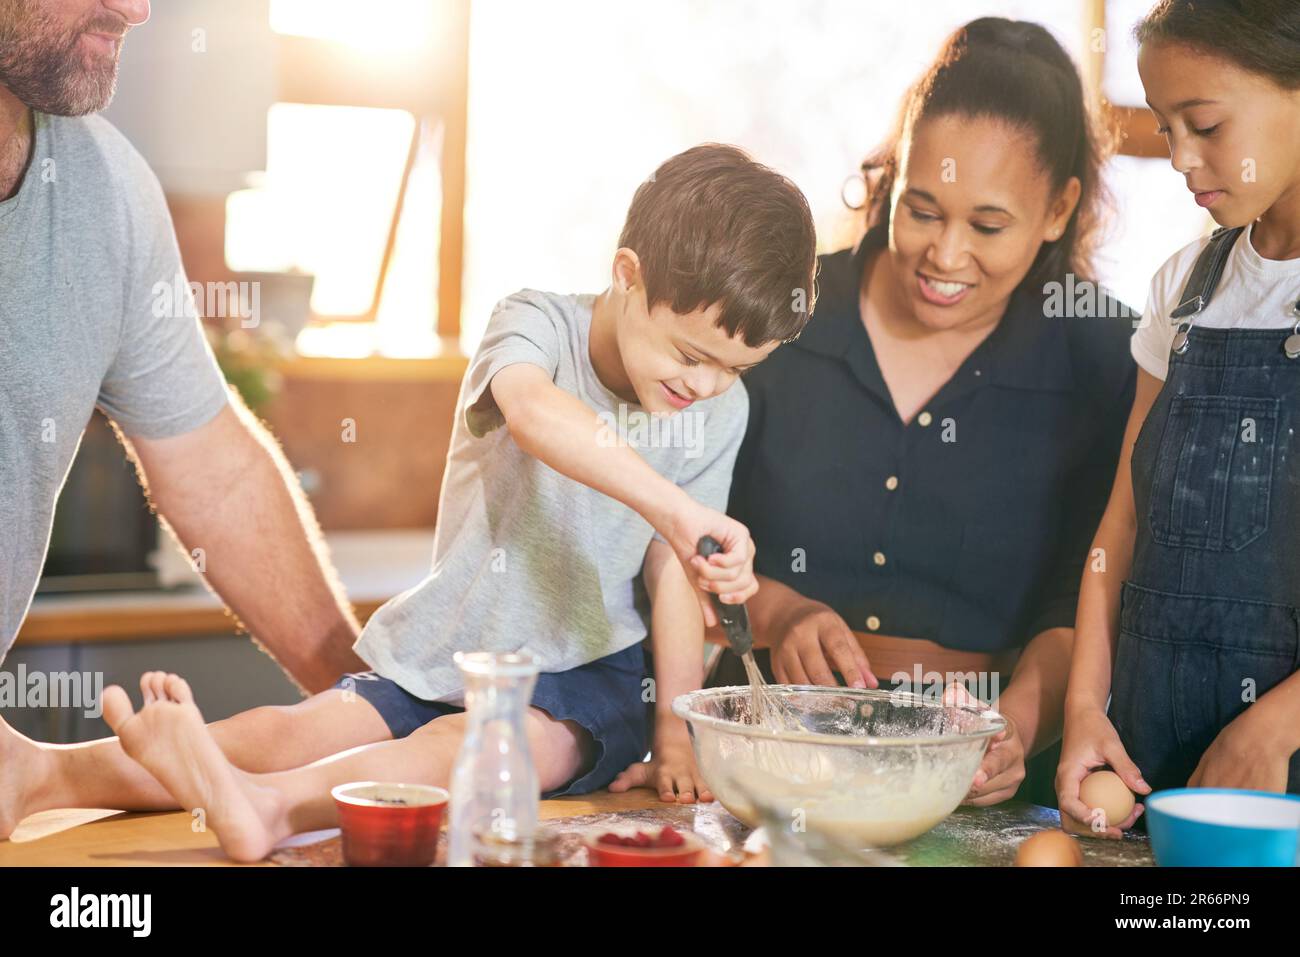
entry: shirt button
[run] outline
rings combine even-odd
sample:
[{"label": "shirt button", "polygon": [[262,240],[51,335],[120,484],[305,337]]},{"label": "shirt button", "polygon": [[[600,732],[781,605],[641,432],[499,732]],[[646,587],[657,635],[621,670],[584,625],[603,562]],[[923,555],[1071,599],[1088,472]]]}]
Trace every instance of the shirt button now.
[{"label": "shirt button", "polygon": [[928,411],[924,411],[919,414],[917,420],[920,426],[925,427],[932,423],[932,415]]},{"label": "shirt button", "polygon": [[873,558],[874,563],[878,566],[883,566],[886,562],[886,556],[881,552],[878,551],[874,553]]},{"label": "shirt button", "polygon": [[886,489],[892,491],[898,488],[899,480],[896,476],[891,476],[886,479],[885,484]]},{"label": "shirt button", "polygon": [[877,631],[881,626],[880,619],[876,616],[872,615],[867,618],[865,623],[867,628],[872,631]]}]

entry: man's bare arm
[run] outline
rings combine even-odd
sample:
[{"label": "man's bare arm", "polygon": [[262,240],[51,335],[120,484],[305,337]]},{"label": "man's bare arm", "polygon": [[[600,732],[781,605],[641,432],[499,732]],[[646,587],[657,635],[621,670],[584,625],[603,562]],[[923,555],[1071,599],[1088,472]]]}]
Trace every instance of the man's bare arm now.
[{"label": "man's bare arm", "polygon": [[328,688],[346,671],[365,670],[366,664],[351,650],[359,628],[329,559],[318,524],[294,474],[272,436],[236,398],[210,422],[186,434],[159,440],[136,438],[127,441],[150,500],[188,551],[202,548],[206,582],[295,681],[311,694]]}]

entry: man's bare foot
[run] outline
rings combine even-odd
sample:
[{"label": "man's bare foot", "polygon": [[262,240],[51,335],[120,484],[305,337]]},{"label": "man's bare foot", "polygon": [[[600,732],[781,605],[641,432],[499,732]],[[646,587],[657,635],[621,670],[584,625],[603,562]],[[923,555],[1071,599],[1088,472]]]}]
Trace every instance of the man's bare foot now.
[{"label": "man's bare foot", "polygon": [[25,816],[43,808],[32,803],[32,799],[39,788],[47,781],[51,772],[48,754],[34,742],[20,734],[0,718],[0,840],[7,839]]},{"label": "man's bare foot", "polygon": [[120,686],[111,686],[103,692],[103,716],[118,737],[124,751],[153,775],[186,810],[203,809],[205,824],[214,830],[223,849],[233,860],[254,861],[264,858],[277,841],[291,832],[279,798],[272,789],[256,784],[249,775],[230,764],[207,729],[187,683],[177,675],[168,674],[152,683],[154,695],[146,691],[144,707],[136,714],[126,693]]}]

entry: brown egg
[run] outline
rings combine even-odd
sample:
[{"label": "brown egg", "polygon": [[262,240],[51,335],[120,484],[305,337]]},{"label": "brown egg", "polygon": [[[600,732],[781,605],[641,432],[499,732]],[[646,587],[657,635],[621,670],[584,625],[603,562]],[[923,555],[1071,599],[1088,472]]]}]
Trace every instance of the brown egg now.
[{"label": "brown egg", "polygon": [[1083,865],[1083,857],[1078,842],[1061,830],[1045,830],[1032,835],[1021,844],[1015,857],[1015,867],[1076,867]]},{"label": "brown egg", "polygon": [[1128,818],[1135,805],[1135,798],[1118,774],[1108,769],[1090,773],[1080,784],[1079,796],[1081,801],[1091,809],[1104,811],[1106,827],[1117,826]]}]

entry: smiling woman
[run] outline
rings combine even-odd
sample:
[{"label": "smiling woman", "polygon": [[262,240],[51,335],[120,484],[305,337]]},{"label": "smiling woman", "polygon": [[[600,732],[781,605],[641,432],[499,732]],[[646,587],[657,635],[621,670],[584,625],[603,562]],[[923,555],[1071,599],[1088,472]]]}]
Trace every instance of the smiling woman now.
[{"label": "smiling woman", "polygon": [[[947,213],[957,212],[967,239],[986,253],[994,249],[1011,274],[985,297],[985,307],[999,303],[1021,282],[1031,289],[1067,273],[1090,279],[1104,197],[1099,171],[1108,147],[1090,116],[1073,62],[1051,35],[1039,25],[983,17],[951,36],[942,54],[903,101],[890,136],[861,165],[871,187],[866,209],[868,226],[893,224],[894,243],[921,247]],[[932,280],[971,278],[936,274],[952,261],[941,258],[956,252],[951,245],[939,247],[929,273]],[[987,138],[972,135],[974,125],[991,123]],[[994,151],[969,149],[977,141],[999,145]],[[916,148],[929,149],[916,163],[908,160]],[[953,153],[963,145],[968,147],[961,158]],[[950,228],[944,238],[949,240],[959,232]]]},{"label": "smiling woman", "polygon": [[[1048,288],[1093,284],[1092,257],[1101,202],[1099,169],[1104,149],[1091,120],[1075,65],[1047,30],[1036,24],[984,17],[956,31],[904,100],[892,136],[862,165],[869,185],[865,235],[856,248],[822,256],[816,312],[804,334],[746,377],[752,412],[735,473],[729,511],[749,526],[758,548],[754,569],[767,579],[749,606],[759,645],[768,645],[774,678],[795,682],[867,684],[927,672],[960,671],[1004,691],[998,703],[1012,731],[989,750],[971,797],[984,804],[1015,795],[1029,757],[1051,746],[1059,732],[1076,598],[1087,547],[1107,497],[1135,379],[1127,351],[1129,323],[1104,293],[1091,298],[1096,310],[1047,310]],[[1049,753],[1038,764],[1031,800],[1051,805],[1055,757]]]}]

